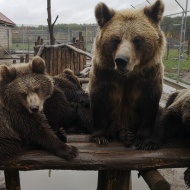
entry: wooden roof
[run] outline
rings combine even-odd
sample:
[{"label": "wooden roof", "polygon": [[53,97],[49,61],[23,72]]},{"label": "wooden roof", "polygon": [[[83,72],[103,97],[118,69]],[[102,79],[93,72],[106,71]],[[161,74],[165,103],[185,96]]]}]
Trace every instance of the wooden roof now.
[{"label": "wooden roof", "polygon": [[2,24],[5,25],[10,26],[14,26],[17,25],[3,14],[0,12],[0,25]]}]

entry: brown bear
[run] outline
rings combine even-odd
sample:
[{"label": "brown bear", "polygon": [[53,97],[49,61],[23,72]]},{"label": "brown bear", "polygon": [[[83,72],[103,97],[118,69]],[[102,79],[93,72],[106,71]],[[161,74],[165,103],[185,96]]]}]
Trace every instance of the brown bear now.
[{"label": "brown bear", "polygon": [[[147,140],[149,144],[149,146],[147,146],[147,149],[157,149],[169,138],[177,138],[182,139],[186,138],[189,139],[190,137],[190,89],[184,89],[175,92],[170,95],[168,99],[164,108],[160,109],[160,114],[158,114],[158,118],[155,124],[155,128],[153,133],[151,137]],[[185,182],[188,187],[190,187],[190,168],[189,168],[185,171],[184,176]]]},{"label": "brown bear", "polygon": [[[71,70],[65,69],[61,74],[51,77],[53,78],[54,86],[53,92],[50,98],[47,99],[44,104],[44,112],[46,116],[51,127],[60,138],[65,141],[66,137],[65,131],[67,133],[91,133],[92,127],[92,118],[90,110],[90,104],[89,95],[82,88],[77,78]],[[39,56],[35,56],[30,64],[15,64],[8,68],[11,70],[12,68],[16,70],[16,75],[19,76],[33,72],[34,69],[36,73],[42,71],[40,70],[45,70],[45,63],[43,59]],[[38,64],[39,61],[42,64]]]},{"label": "brown bear", "polygon": [[4,162],[21,154],[25,150],[34,145],[39,147],[67,160],[74,158],[78,152],[76,148],[68,145],[63,142],[54,134],[49,125],[45,116],[42,111],[43,107],[44,101],[51,96],[54,87],[52,78],[48,76],[45,72],[45,67],[44,62],[38,59],[31,64],[32,73],[31,71],[24,75],[24,70],[20,76],[18,73],[19,68],[12,67],[8,67],[3,64],[0,68],[0,84],[1,88],[0,95],[0,112],[1,116],[0,137],[1,144],[0,142],[0,162]]},{"label": "brown bear", "polygon": [[159,106],[159,101],[162,93],[163,71],[164,67],[162,61],[163,52],[165,47],[165,38],[163,33],[160,28],[160,24],[164,10],[164,5],[161,0],[157,0],[155,3],[140,10],[128,10],[117,11],[109,8],[103,3],[99,3],[95,9],[95,15],[99,28],[94,45],[92,64],[92,68],[90,72],[90,77],[89,88],[91,105],[94,131],[93,134],[93,140],[99,143],[106,143],[111,139],[119,139],[127,146],[134,144],[141,149],[142,142],[150,136]]},{"label": "brown bear", "polygon": [[54,86],[55,84],[54,92],[50,98],[45,102],[44,107],[44,112],[53,130],[57,130],[61,128],[63,128],[66,132],[67,133],[91,133],[92,125],[92,118],[90,110],[90,102],[88,93],[85,92],[82,88],[77,78],[70,69],[65,69],[61,74],[54,76],[53,75]]}]

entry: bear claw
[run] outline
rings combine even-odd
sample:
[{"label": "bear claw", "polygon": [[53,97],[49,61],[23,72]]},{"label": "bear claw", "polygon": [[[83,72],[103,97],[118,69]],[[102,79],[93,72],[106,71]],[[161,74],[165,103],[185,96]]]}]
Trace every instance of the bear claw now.
[{"label": "bear claw", "polygon": [[100,145],[101,144],[109,144],[109,142],[105,137],[101,136],[94,136],[93,138],[93,142],[94,142]]},{"label": "bear claw", "polygon": [[76,147],[72,146],[67,146],[67,147],[62,156],[63,157],[67,160],[70,160],[74,158],[78,155],[78,149]]}]

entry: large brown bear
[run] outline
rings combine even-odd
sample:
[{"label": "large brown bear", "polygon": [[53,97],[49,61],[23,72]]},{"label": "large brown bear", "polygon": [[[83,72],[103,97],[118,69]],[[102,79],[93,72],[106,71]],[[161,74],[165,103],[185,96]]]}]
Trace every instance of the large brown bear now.
[{"label": "large brown bear", "polygon": [[99,26],[99,31],[96,37],[93,54],[92,67],[90,77],[89,90],[90,94],[94,131],[93,136],[93,140],[99,143],[107,143],[109,139],[116,138],[120,140],[127,146],[131,145],[135,142],[136,146],[140,148],[143,141],[149,137],[151,133],[159,106],[159,102],[162,92],[163,70],[162,58],[165,45],[165,38],[160,28],[160,23],[162,19],[164,8],[162,0],[157,0],[155,3],[140,10],[128,10],[117,11],[109,8],[103,3],[99,3],[95,9],[95,14],[97,22]]},{"label": "large brown bear", "polygon": [[[147,149],[156,149],[160,147],[164,142],[166,140],[169,138],[180,138],[178,139],[190,138],[190,89],[183,89],[185,90],[180,90],[175,92],[170,95],[166,103],[166,104],[165,108],[161,109],[160,110],[160,114],[158,114],[158,118],[155,124],[155,128],[153,133],[151,137],[148,140],[150,144],[147,147]],[[185,182],[189,188],[190,186],[190,168],[188,168],[185,172],[185,177],[184,175]]]},{"label": "large brown bear", "polygon": [[63,142],[54,134],[46,120],[46,116],[42,113],[44,101],[51,96],[54,87],[52,78],[48,76],[45,72],[45,66],[43,61],[37,60],[31,64],[32,71],[25,74],[23,70],[22,74],[18,74],[18,69],[12,67],[8,67],[3,64],[0,68],[0,84],[1,88],[0,93],[0,118],[1,122],[0,131],[0,162],[4,162],[16,156],[20,155],[23,151],[31,146],[36,145],[58,156],[69,160],[75,157],[78,152],[76,148],[71,146],[67,145]]}]

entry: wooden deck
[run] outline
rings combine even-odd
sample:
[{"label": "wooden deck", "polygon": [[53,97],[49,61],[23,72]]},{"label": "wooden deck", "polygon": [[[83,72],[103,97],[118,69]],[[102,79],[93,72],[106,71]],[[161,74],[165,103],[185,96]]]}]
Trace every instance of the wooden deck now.
[{"label": "wooden deck", "polygon": [[178,142],[174,139],[169,141],[165,146],[158,150],[151,151],[139,150],[124,147],[122,143],[117,142],[113,142],[107,145],[100,145],[89,142],[89,135],[68,135],[68,144],[78,147],[79,155],[74,159],[70,161],[65,161],[65,160],[41,150],[32,150],[28,151],[13,161],[0,165],[0,169],[5,171],[6,182],[7,190],[16,190],[21,189],[19,181],[19,171],[21,170],[25,171],[32,170],[53,169],[60,170],[92,170],[99,171],[98,182],[98,186],[97,190],[131,190],[131,183],[130,170],[137,170],[142,172],[142,176],[148,184],[150,188],[154,190],[158,188],[162,187],[162,190],[169,190],[170,186],[169,185],[156,169],[165,168],[180,168],[189,166],[190,160],[190,153],[189,149],[190,141],[183,141]]}]

